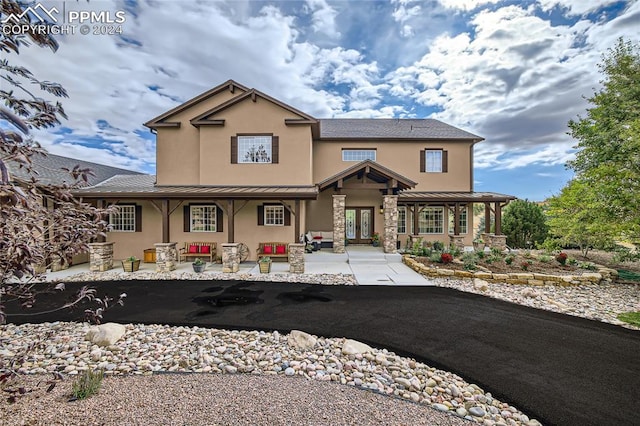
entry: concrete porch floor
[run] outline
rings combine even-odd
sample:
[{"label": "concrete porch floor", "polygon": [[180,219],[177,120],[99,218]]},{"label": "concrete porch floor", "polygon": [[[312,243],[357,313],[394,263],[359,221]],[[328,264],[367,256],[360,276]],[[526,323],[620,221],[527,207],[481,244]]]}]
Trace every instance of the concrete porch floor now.
[{"label": "concrete porch floor", "polygon": [[[342,254],[333,253],[332,249],[327,248],[305,255],[305,274],[353,274],[360,285],[384,285],[427,286],[434,284],[402,263],[401,254],[385,254],[381,247],[365,246],[346,246],[346,253]],[[89,271],[89,263],[82,263],[61,271],[46,273],[46,281],[62,280],[66,277]],[[260,275],[259,269],[256,261],[248,261],[240,264],[240,273]],[[289,262],[274,261],[270,272],[280,274],[289,273]],[[139,271],[132,274],[144,272],[155,272],[155,263],[141,263]],[[182,262],[177,265],[176,272],[192,272],[191,262]],[[222,272],[222,264],[208,263],[205,272]],[[113,271],[121,270],[120,260],[115,260]]]}]

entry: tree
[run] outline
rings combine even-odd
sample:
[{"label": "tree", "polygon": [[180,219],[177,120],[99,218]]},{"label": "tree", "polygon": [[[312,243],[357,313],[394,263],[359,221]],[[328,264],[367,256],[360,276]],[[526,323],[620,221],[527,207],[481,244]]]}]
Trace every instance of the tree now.
[{"label": "tree", "polygon": [[[68,170],[73,184],[45,184],[38,179],[37,171],[33,169],[32,157],[47,154],[30,135],[30,130],[50,128],[60,123],[60,118],[67,118],[60,102],[51,102],[35,95],[34,86],[49,96],[60,98],[67,97],[66,91],[58,84],[37,79],[27,68],[12,65],[4,57],[0,62],[0,79],[3,83],[0,96],[5,106],[0,106],[0,118],[9,124],[0,128],[0,325],[6,321],[6,303],[19,301],[23,307],[29,308],[34,305],[37,295],[43,293],[43,286],[38,284],[36,266],[46,266],[52,262],[70,260],[72,256],[88,249],[87,243],[105,233],[107,224],[103,218],[109,212],[79,201],[72,196],[72,190],[90,175],[91,171],[77,166],[72,170]],[[15,34],[5,30],[4,24],[0,33],[0,52],[6,55],[11,52],[18,54],[21,48],[32,43],[40,47],[48,47],[55,51],[58,45],[52,37],[38,31]],[[96,299],[94,290],[84,286],[73,300],[61,308],[74,305],[85,299],[94,299],[101,305],[98,309],[84,312],[97,321],[110,299]],[[3,0],[0,4],[1,15],[18,17],[24,12],[18,2]],[[27,13],[20,18],[20,24],[28,25],[31,19]],[[23,172],[20,176],[10,173],[16,167]],[[64,290],[64,285],[58,284],[55,290]]]},{"label": "tree", "polygon": [[525,248],[530,248],[536,244],[542,243],[546,238],[548,233],[548,229],[542,209],[537,203],[526,200],[516,200],[505,206],[502,222],[502,231],[507,237],[507,243],[510,247]]},{"label": "tree", "polygon": [[574,179],[563,188],[560,194],[549,199],[547,213],[552,236],[563,245],[576,245],[580,247],[583,257],[587,257],[589,250],[593,247],[606,247],[613,245],[613,236],[619,231],[605,218],[606,214],[601,208],[596,207],[598,202],[597,195],[586,181]]},{"label": "tree", "polygon": [[615,237],[638,239],[640,235],[640,46],[621,39],[604,56],[599,68],[604,77],[601,82],[602,88],[587,100],[594,106],[587,110],[587,116],[569,121],[570,135],[578,140],[576,159],[566,164],[576,172],[576,180],[580,181],[580,186],[592,192],[590,208],[601,210],[602,214],[594,212],[588,216],[602,222],[601,227],[617,231]]}]

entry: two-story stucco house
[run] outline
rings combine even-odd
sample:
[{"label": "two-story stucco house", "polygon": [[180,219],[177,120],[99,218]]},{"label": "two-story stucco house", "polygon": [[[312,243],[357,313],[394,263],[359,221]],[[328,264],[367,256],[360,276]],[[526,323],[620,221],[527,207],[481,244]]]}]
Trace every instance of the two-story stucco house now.
[{"label": "two-story stucco house", "polygon": [[326,231],[325,238],[333,240],[333,251],[344,251],[344,243],[367,244],[375,232],[380,234],[385,251],[393,251],[414,234],[427,240],[472,245],[472,203],[484,203],[487,218],[494,212],[496,234],[500,234],[500,212],[503,205],[516,197],[492,193],[473,192],[473,149],[480,137],[433,119],[317,119],[261,92],[230,80],[145,123],[157,137],[157,175],[119,175],[77,192],[86,200],[95,200],[98,204],[117,203],[121,211],[110,218],[112,227],[107,240],[115,241],[115,258],[137,255],[157,242],[213,241],[217,243],[242,242],[254,251],[260,242],[271,241],[298,242],[301,235],[310,231]]}]

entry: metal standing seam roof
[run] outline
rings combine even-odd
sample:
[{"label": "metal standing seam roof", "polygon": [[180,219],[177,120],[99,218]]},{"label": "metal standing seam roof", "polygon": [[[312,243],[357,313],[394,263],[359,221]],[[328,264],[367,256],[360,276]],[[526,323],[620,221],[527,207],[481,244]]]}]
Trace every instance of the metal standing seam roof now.
[{"label": "metal standing seam roof", "polygon": [[426,191],[422,192],[413,191],[409,192],[399,192],[398,202],[483,202],[501,202],[514,200],[518,198],[511,195],[489,192],[428,192]]},{"label": "metal standing seam roof", "polygon": [[[37,172],[36,176],[42,184],[61,184],[65,183],[70,184],[74,183],[73,179],[63,168],[71,170],[78,165],[82,168],[90,168],[95,176],[88,176],[88,182],[79,181],[80,186],[88,186],[95,185],[116,175],[142,175],[142,173],[100,164],[72,158],[47,153],[46,155],[35,154],[31,157],[33,164],[33,169]],[[17,177],[29,180],[30,176],[24,168],[20,169],[16,163],[9,162],[8,165],[10,172]]]},{"label": "metal standing seam roof", "polygon": [[118,175],[96,185],[75,191],[76,195],[84,197],[125,197],[156,198],[160,197],[177,198],[215,198],[220,197],[233,198],[316,198],[318,191],[316,185],[298,185],[258,186],[242,185],[236,186],[218,185],[155,185],[156,175]]},{"label": "metal standing seam roof", "polygon": [[413,140],[417,139],[438,140],[467,140],[475,142],[482,141],[482,137],[434,119],[319,119],[320,133],[320,139],[404,139]]}]

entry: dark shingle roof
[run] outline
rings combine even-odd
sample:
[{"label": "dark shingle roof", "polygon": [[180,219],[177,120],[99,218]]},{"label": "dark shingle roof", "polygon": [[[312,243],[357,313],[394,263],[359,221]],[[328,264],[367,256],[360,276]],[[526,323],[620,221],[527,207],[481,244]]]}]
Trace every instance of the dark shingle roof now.
[{"label": "dark shingle roof", "polygon": [[371,139],[425,139],[448,140],[446,139],[480,141],[484,138],[434,119],[320,119],[320,139],[364,138]]},{"label": "dark shingle roof", "polygon": [[[90,168],[95,176],[88,176],[88,182],[85,186],[91,186],[108,179],[116,175],[141,175],[141,173],[119,168],[47,153],[47,156],[37,154],[31,157],[33,162],[33,168],[37,173],[36,177],[44,184],[52,184],[73,183],[73,178],[61,168],[66,168],[72,170],[77,164],[82,168]],[[9,163],[9,167],[10,171],[14,176],[25,179],[31,178],[24,169],[19,169],[15,163]]]}]

